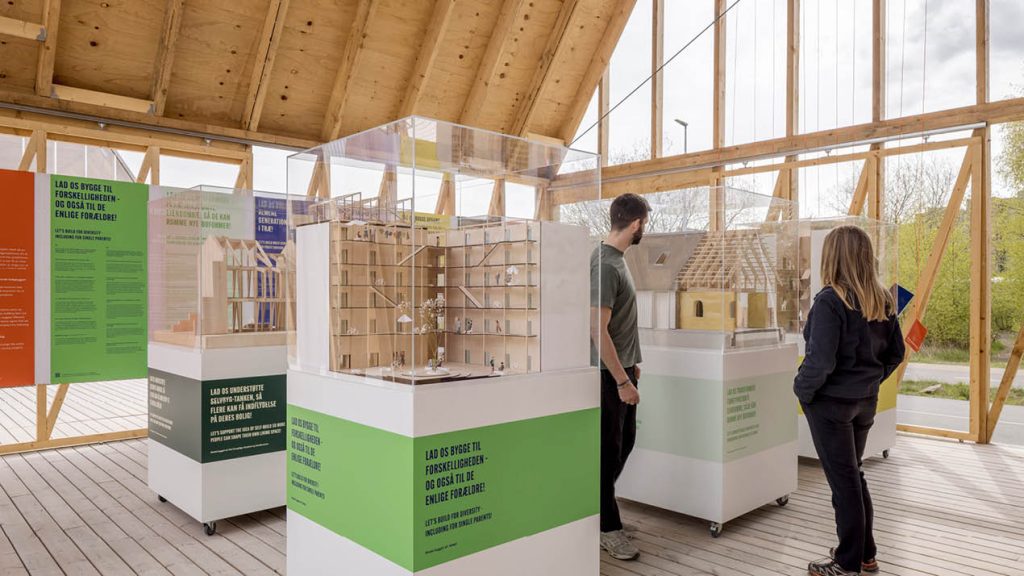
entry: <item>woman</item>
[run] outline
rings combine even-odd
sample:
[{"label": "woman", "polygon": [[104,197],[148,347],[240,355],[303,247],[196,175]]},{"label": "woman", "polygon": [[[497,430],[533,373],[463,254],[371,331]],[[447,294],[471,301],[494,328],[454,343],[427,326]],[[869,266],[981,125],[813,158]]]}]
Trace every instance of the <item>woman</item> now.
[{"label": "woman", "polygon": [[808,572],[813,576],[840,576],[878,571],[875,542],[872,535],[873,508],[861,466],[866,439],[873,423],[880,385],[902,362],[905,350],[893,296],[877,279],[874,253],[870,239],[864,231],[854,226],[842,226],[831,231],[824,241],[821,272],[824,288],[816,295],[804,331],[806,354],[794,383],[794,390],[802,405],[818,455],[831,488],[839,545],[830,550],[829,558],[809,563]]}]

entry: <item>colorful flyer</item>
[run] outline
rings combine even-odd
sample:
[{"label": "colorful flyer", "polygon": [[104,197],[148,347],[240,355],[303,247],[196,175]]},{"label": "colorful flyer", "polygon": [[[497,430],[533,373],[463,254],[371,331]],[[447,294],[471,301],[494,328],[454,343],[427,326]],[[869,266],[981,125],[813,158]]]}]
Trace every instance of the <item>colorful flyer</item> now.
[{"label": "colorful flyer", "polygon": [[919,352],[922,346],[928,331],[926,327],[918,321],[916,319],[907,333],[905,339],[906,343],[916,352]]},{"label": "colorful flyer", "polygon": [[148,187],[140,184],[68,177],[52,175],[51,184],[51,383],[105,381],[147,377],[147,216]]},{"label": "colorful flyer", "polygon": [[28,386],[35,382],[34,365],[35,356],[34,335],[34,295],[35,291],[34,272],[34,177],[33,173],[0,170],[0,188],[3,192],[5,224],[0,227],[0,387]]}]

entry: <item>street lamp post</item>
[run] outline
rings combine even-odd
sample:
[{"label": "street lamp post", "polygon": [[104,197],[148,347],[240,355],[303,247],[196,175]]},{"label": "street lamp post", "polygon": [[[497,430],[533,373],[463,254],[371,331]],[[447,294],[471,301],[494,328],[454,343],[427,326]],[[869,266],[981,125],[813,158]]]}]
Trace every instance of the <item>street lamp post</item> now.
[{"label": "street lamp post", "polygon": [[688,152],[688,146],[687,142],[688,138],[688,123],[685,121],[677,118],[673,120],[684,128],[684,154]]}]

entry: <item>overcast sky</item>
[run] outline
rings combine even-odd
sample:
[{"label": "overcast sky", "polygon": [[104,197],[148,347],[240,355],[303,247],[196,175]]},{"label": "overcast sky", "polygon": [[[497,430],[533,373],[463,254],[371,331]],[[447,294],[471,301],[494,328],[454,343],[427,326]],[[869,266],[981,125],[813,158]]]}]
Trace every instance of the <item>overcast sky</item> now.
[{"label": "overcast sky", "polygon": [[[975,43],[974,2],[969,0],[889,0],[887,31],[887,114],[891,118],[974,103]],[[871,120],[871,0],[802,0],[800,121],[801,131],[817,131]],[[786,0],[741,0],[728,14],[727,90],[726,95],[727,145],[784,135]],[[664,154],[683,153],[683,128],[673,121],[678,118],[688,122],[688,151],[707,149],[711,146],[712,34],[708,30],[664,69]],[[1024,80],[1024,36],[1018,28],[1024,20],[1024,2],[1016,0],[991,0],[991,98],[1000,99],[1015,94]],[[639,0],[611,62],[611,103],[617,104],[649,75],[651,0]],[[612,161],[632,159],[649,149],[650,88],[648,83],[613,111],[609,120]],[[665,0],[666,22],[665,58],[672,56],[712,21],[713,0]],[[232,186],[238,169],[165,157],[160,175],[165,185],[189,187],[199,184]],[[824,215],[827,209],[821,200],[857,172],[855,164],[800,171],[804,216]],[[256,149],[255,180],[257,189],[286,191],[286,151]],[[773,174],[740,184],[770,193]],[[596,150],[596,130],[592,130],[573,145],[583,150]],[[996,129],[993,140],[994,158],[1003,150],[1000,131]],[[127,153],[125,158],[134,169],[140,164],[142,155]],[[593,105],[584,121],[584,128],[597,120]],[[953,162],[961,161],[955,152],[944,154]],[[995,193],[1006,193],[997,178]]]}]

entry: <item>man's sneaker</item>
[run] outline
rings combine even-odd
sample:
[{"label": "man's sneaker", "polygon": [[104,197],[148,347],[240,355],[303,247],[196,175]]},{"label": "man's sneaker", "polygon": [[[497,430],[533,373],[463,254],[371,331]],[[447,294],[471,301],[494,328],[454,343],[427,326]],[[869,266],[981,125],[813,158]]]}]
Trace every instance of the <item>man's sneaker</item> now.
[{"label": "man's sneaker", "polygon": [[626,537],[622,530],[607,532],[602,532],[600,537],[601,547],[605,550],[614,558],[620,560],[628,561],[637,559],[640,553],[636,546]]},{"label": "man's sneaker", "polygon": [[[875,573],[879,572],[879,565],[876,559],[872,558],[870,560],[862,562],[861,571],[869,573]],[[835,553],[836,549],[834,547],[830,549],[829,554],[831,559],[835,560]]]},{"label": "man's sneaker", "polygon": [[857,576],[861,573],[858,571],[848,571],[843,569],[840,565],[830,558],[812,562],[808,566],[808,574],[811,576]]}]

